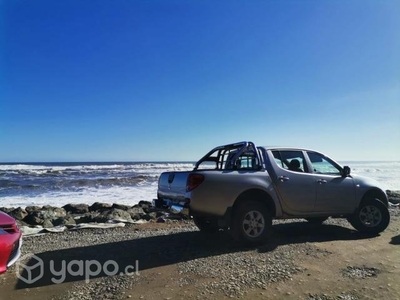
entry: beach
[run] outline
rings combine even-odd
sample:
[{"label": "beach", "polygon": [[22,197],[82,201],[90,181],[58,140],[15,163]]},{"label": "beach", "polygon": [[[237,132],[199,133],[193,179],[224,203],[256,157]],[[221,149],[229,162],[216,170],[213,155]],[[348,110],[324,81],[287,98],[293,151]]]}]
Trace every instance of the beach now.
[{"label": "beach", "polygon": [[62,278],[59,274],[50,274],[46,268],[45,276],[31,285],[16,277],[17,266],[11,267],[8,272],[0,277],[0,299],[81,299],[228,299],[232,298],[247,299],[379,299],[400,299],[400,260],[399,251],[400,239],[400,209],[394,206],[390,210],[391,223],[383,233],[377,236],[366,236],[355,231],[345,219],[329,219],[321,226],[315,226],[300,219],[273,222],[274,234],[268,243],[260,247],[244,248],[234,243],[228,234],[222,231],[215,235],[206,235],[198,231],[191,220],[169,220],[163,223],[152,221],[142,224],[127,224],[123,228],[107,229],[89,229],[56,233],[24,238],[22,262],[28,265],[35,262],[33,254],[47,266],[54,262],[58,271],[61,261],[87,261],[96,260],[104,265],[111,260],[117,262],[120,271],[130,266],[137,267],[138,273],[109,275],[101,273],[86,280],[85,276],[74,273],[68,275],[57,285],[52,280]]}]

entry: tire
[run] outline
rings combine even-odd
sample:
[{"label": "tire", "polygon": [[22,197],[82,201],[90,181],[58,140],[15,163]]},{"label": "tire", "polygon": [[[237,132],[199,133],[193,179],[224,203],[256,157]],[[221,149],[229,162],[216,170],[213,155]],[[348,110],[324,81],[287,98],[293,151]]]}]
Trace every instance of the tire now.
[{"label": "tire", "polygon": [[255,201],[247,201],[240,204],[234,211],[230,230],[231,234],[235,240],[242,244],[249,245],[255,245],[265,243],[272,234],[272,217],[266,206],[259,202]]},{"label": "tire", "polygon": [[312,217],[310,218],[306,218],[306,219],[309,223],[317,225],[321,225],[322,223],[328,219],[328,217]]},{"label": "tire", "polygon": [[387,207],[378,199],[368,199],[363,201],[362,201],[359,207],[354,214],[349,217],[348,220],[354,228],[363,233],[377,234],[385,230],[389,224],[390,220],[390,215]]},{"label": "tire", "polygon": [[215,233],[219,231],[218,220],[218,219],[202,217],[197,216],[193,216],[193,219],[195,224],[199,229],[201,232],[208,233]]}]

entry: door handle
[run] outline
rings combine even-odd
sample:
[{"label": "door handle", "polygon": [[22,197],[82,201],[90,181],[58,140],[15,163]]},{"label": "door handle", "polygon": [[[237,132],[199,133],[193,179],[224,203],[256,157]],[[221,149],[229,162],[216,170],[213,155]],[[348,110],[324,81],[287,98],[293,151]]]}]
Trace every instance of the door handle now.
[{"label": "door handle", "polygon": [[327,182],[327,180],[321,179],[317,180],[317,183],[322,184],[328,183]]},{"label": "door handle", "polygon": [[287,181],[289,181],[289,177],[283,176],[279,176],[278,179],[279,180],[282,182]]}]

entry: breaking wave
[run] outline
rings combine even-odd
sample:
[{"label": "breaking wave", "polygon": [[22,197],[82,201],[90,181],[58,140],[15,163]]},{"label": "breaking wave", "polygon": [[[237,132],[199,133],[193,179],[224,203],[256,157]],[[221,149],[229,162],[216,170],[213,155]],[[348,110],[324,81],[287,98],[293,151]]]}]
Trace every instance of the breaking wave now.
[{"label": "breaking wave", "polygon": [[69,203],[90,203],[98,201],[130,204],[134,204],[142,200],[151,201],[156,195],[157,181],[160,174],[165,171],[185,171],[193,169],[193,163],[179,163],[162,162],[158,163],[56,163],[34,164],[0,164],[0,206],[12,206],[41,205],[46,204],[59,206]]}]

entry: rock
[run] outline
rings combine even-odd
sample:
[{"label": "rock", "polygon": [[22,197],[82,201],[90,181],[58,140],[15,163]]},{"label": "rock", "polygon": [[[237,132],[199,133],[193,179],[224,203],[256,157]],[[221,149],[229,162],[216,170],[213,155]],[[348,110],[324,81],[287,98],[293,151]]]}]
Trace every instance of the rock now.
[{"label": "rock", "polygon": [[75,219],[71,216],[67,216],[65,217],[61,217],[53,221],[52,223],[54,226],[65,225],[76,225],[76,223]]},{"label": "rock", "polygon": [[75,217],[74,219],[77,225],[78,224],[83,223],[87,223],[96,222],[96,218],[101,214],[98,212],[90,212],[78,217]]},{"label": "rock", "polygon": [[19,207],[15,209],[9,213],[9,215],[18,220],[23,220],[28,214],[25,209],[24,209],[20,207]]},{"label": "rock", "polygon": [[107,210],[111,209],[111,205],[107,203],[104,203],[96,202],[90,206],[89,209],[91,212],[96,211],[102,212]]},{"label": "rock", "polygon": [[44,221],[43,219],[33,214],[29,214],[22,220],[25,222],[30,225],[42,225]]},{"label": "rock", "polygon": [[158,217],[162,217],[166,215],[166,212],[162,211],[157,211],[155,212],[156,214],[157,219]]},{"label": "rock", "polygon": [[29,226],[29,224],[25,222],[20,220],[16,220],[17,224],[20,228],[24,226]]},{"label": "rock", "polygon": [[154,220],[154,217],[153,217],[148,214],[144,214],[141,218],[144,220],[148,221],[153,220]]},{"label": "rock", "polygon": [[129,222],[133,222],[133,221],[129,212],[120,209],[116,209],[114,208],[108,211],[105,211],[95,218],[95,221],[100,223],[109,221],[110,220],[118,219],[119,220],[125,220]]},{"label": "rock", "polygon": [[42,223],[43,228],[51,228],[53,227],[53,223],[48,219],[46,219],[45,221],[44,219],[43,225]]},{"label": "rock", "polygon": [[62,207],[69,213],[74,214],[84,214],[89,212],[89,206],[86,204],[68,204]]},{"label": "rock", "polygon": [[43,206],[41,210],[37,211],[38,212],[44,216],[46,218],[56,218],[66,216],[66,210],[63,208],[50,206],[46,205],[47,206]]},{"label": "rock", "polygon": [[126,211],[130,209],[131,207],[127,205],[119,204],[114,203],[112,206],[112,208],[124,210]]},{"label": "rock", "polygon": [[145,213],[143,209],[140,207],[133,207],[135,208],[131,208],[128,210],[127,211],[130,215],[133,220],[140,220]]},{"label": "rock", "polygon": [[37,211],[41,209],[39,206],[27,206],[25,209],[28,214],[29,214],[34,211]]},{"label": "rock", "polygon": [[400,192],[396,191],[387,190],[386,192],[388,197],[389,201],[394,204],[399,204],[400,202]]},{"label": "rock", "polygon": [[158,217],[156,221],[156,223],[164,223],[167,221],[162,217]]},{"label": "rock", "polygon": [[158,213],[154,212],[152,212],[147,214],[151,219],[155,219],[160,216],[156,214]]},{"label": "rock", "polygon": [[151,209],[152,209],[152,205],[151,202],[142,200],[140,202],[139,200],[138,206],[142,208],[143,208],[146,213],[151,211],[147,211]]},{"label": "rock", "polygon": [[38,210],[36,210],[30,209],[27,216],[23,219],[23,221],[29,224],[34,225],[43,225],[47,220],[46,224],[48,227],[52,227],[53,225],[49,226],[51,222],[61,217],[65,217],[66,213],[65,209],[56,207],[46,206],[44,206]]},{"label": "rock", "polygon": [[0,207],[0,211],[2,211],[8,214],[15,209],[14,207],[8,208],[4,207]]}]

